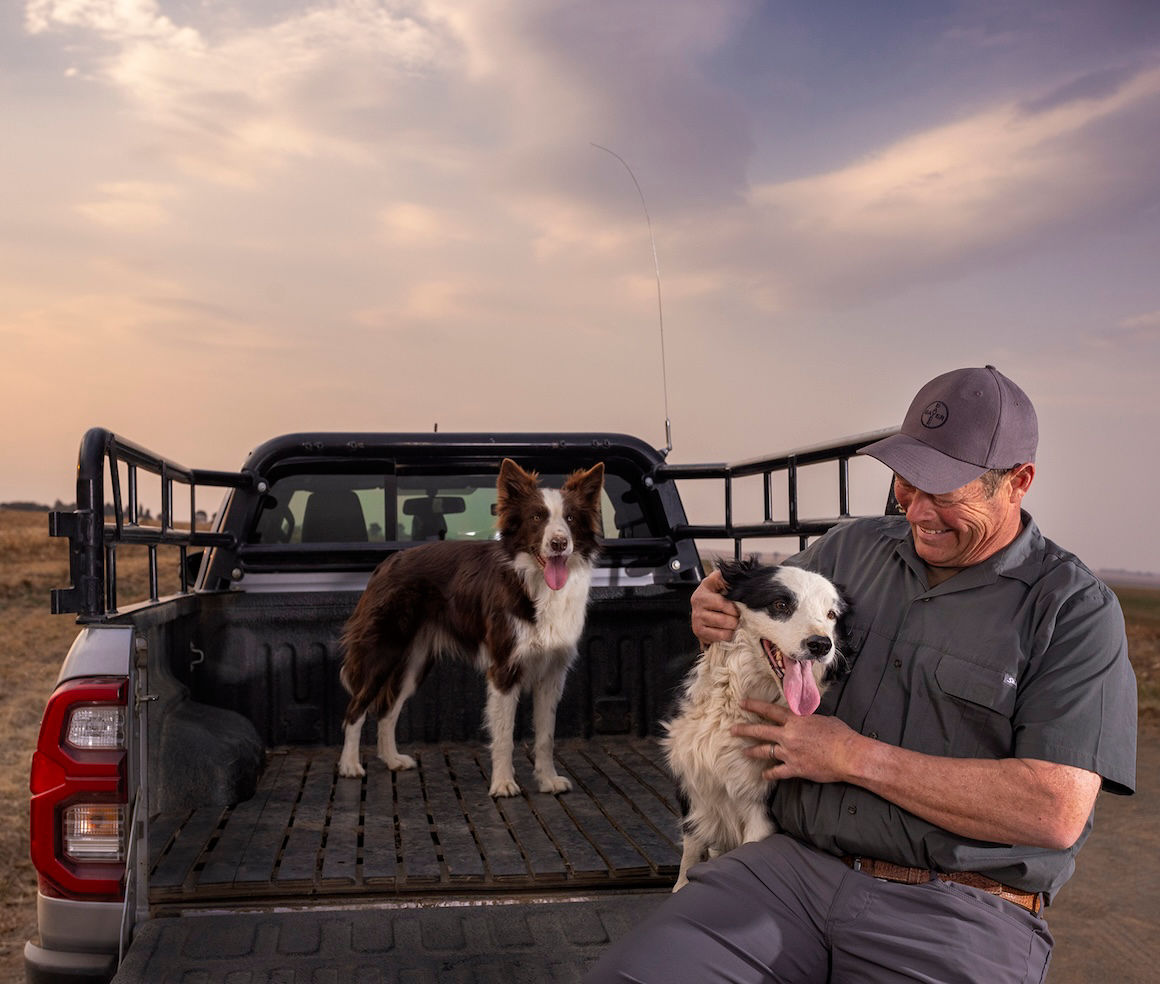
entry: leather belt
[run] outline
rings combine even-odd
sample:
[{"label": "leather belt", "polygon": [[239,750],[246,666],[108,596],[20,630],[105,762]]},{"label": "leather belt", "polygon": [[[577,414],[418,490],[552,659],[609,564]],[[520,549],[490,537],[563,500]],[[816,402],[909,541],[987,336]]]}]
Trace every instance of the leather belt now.
[{"label": "leather belt", "polygon": [[1025,892],[1012,888],[982,874],[971,872],[938,872],[929,869],[903,866],[871,858],[843,856],[842,861],[848,866],[878,879],[907,884],[922,884],[935,879],[956,883],[983,890],[1015,904],[1034,915],[1039,915],[1043,906],[1042,894]]}]

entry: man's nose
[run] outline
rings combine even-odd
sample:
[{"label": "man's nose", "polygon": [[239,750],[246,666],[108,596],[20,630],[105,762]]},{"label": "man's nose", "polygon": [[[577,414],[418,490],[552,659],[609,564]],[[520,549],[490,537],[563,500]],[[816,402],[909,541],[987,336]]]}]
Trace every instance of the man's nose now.
[{"label": "man's nose", "polygon": [[930,496],[923,492],[916,490],[909,494],[905,502],[904,511],[908,520],[912,522],[922,518],[931,518],[933,514],[933,506]]}]

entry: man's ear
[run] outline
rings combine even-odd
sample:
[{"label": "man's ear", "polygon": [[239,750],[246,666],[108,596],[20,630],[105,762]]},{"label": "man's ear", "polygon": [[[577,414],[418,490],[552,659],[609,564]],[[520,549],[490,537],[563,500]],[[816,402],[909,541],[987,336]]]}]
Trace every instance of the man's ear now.
[{"label": "man's ear", "polygon": [[1030,488],[1035,474],[1035,465],[1031,463],[1026,463],[1018,466],[1009,477],[1010,482],[1011,498],[1012,502],[1019,502],[1026,495]]}]

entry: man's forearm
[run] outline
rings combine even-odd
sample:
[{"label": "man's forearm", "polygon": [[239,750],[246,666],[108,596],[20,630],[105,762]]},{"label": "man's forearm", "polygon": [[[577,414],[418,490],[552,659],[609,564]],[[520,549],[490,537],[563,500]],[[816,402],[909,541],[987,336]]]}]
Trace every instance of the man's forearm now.
[{"label": "man's forearm", "polygon": [[1038,760],[1013,758],[998,760],[945,758],[925,755],[855,734],[846,755],[846,781],[861,786],[904,809],[954,833],[979,840],[1062,849],[1070,847],[1080,836],[1100,787],[1099,776],[1085,770]]}]

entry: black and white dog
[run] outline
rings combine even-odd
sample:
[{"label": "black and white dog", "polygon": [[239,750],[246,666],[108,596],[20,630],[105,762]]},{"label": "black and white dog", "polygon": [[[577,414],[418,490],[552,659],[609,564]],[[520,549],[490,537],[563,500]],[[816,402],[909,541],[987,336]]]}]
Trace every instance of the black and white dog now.
[{"label": "black and white dog", "polygon": [[767,811],[772,784],[761,776],[769,763],[743,755],[751,740],[730,735],[731,725],[760,721],[739,706],[745,697],[785,705],[797,716],[815,712],[826,684],[826,673],[840,661],[839,624],[847,606],[839,590],[823,576],[797,568],[761,566],[754,560],[720,563],[719,568],[726,583],[725,597],[737,604],[741,619],[732,641],[710,644],[689,673],[676,717],[664,724],[667,734],[661,743],[687,805],[683,825],[683,854],[674,892],[686,885],[688,868],[708,854],[714,857],[744,843],[760,840],[776,831]]}]

